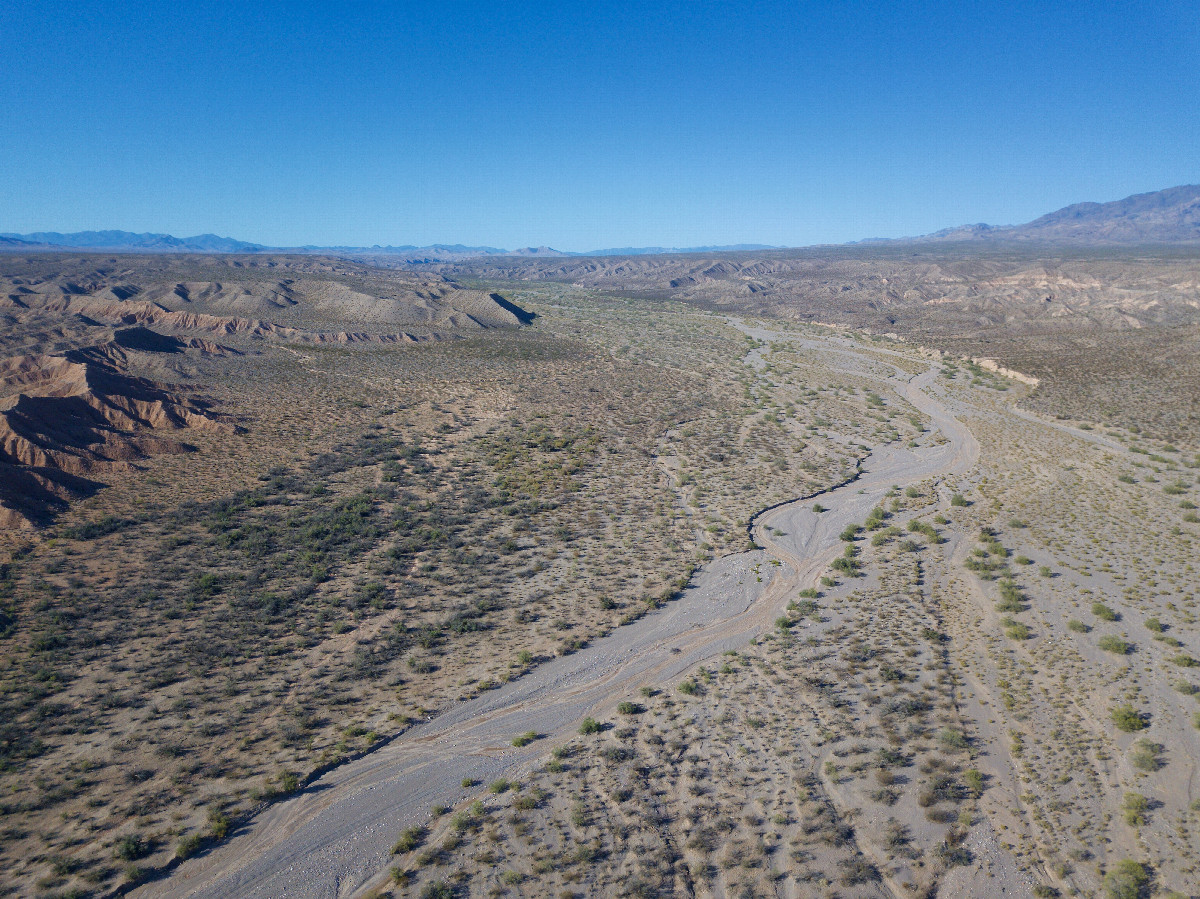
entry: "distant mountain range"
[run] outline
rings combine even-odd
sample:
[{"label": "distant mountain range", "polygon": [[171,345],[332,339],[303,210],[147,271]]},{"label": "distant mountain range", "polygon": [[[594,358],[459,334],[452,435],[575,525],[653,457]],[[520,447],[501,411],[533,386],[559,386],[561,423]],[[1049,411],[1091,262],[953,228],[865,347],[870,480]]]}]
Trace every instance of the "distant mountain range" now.
[{"label": "distant mountain range", "polygon": [[486,246],[446,245],[442,244],[420,247],[414,245],[357,247],[351,246],[327,246],[273,247],[210,234],[179,238],[169,234],[105,230],[67,233],[54,232],[0,233],[0,249],[27,250],[67,249],[162,253],[277,253],[379,255],[407,257],[413,261],[440,261],[481,256],[562,257],[664,254],[701,252],[776,249],[768,245],[748,244],[686,248],[653,247],[608,249],[585,252],[560,251],[546,246],[509,250]]},{"label": "distant mountain range", "polygon": [[1103,203],[1087,202],[1071,205],[1021,225],[995,226],[984,224],[964,225],[913,238],[867,240],[859,243],[885,243],[970,242],[974,241],[1036,243],[1070,245],[1168,244],[1200,244],[1200,185],[1185,185],[1158,191],[1134,195],[1120,200]]},{"label": "distant mountain range", "polygon": [[0,235],[1,245],[16,248],[38,248],[57,247],[75,249],[95,249],[143,252],[179,252],[234,253],[257,252],[271,249],[260,245],[209,234],[179,239],[169,234],[137,233],[115,230],[66,233],[50,232],[39,232],[27,234],[5,233]]},{"label": "distant mountain range", "polygon": [[[1105,203],[1088,202],[1071,205],[1022,225],[1000,226],[977,224],[956,227],[917,237],[862,240],[858,244],[978,242],[1072,245],[1200,244],[1200,185],[1185,185]],[[290,253],[347,255],[359,257],[388,256],[399,262],[432,263],[487,256],[528,257],[565,257],[663,255],[784,249],[763,244],[743,244],[681,248],[653,247],[628,247],[579,252],[561,251],[545,246],[509,250],[493,247],[456,245],[355,247],[349,246],[272,247],[209,234],[180,238],[167,234],[107,230],[75,232],[0,233],[0,251],[44,251],[56,249],[158,253]]]}]

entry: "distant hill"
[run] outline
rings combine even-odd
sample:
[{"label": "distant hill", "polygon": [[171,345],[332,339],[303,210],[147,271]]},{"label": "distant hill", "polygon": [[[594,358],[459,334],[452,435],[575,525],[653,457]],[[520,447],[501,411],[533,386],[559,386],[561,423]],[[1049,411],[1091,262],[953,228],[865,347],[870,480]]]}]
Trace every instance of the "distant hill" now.
[{"label": "distant hill", "polygon": [[654,247],[630,247],[605,249],[570,255],[599,256],[665,255],[674,254],[758,251],[784,248],[776,246],[759,244],[736,244],[732,245],[717,245],[680,248]]},{"label": "distant hill", "polygon": [[34,242],[4,235],[0,235],[0,248],[7,249],[37,249],[43,246]]},{"label": "distant hill", "polygon": [[[118,230],[105,230],[68,233],[50,232],[40,232],[28,234],[4,233],[0,237],[27,244],[76,249],[95,249],[146,252],[185,252],[230,253],[258,252],[269,249],[261,245],[210,234],[205,234],[184,238],[178,238],[168,234],[148,233],[136,233]],[[21,248],[18,242],[14,247]]]},{"label": "distant hill", "polygon": [[[1191,244],[1200,244],[1200,185],[1185,185],[1158,191],[1134,195],[1120,200],[1102,203],[1086,202],[1071,205],[1021,225],[1003,226],[976,224],[951,228],[914,238],[905,238],[898,242],[956,242],[960,241],[1025,242],[1072,245]],[[862,243],[882,243],[895,241],[871,240]]]}]

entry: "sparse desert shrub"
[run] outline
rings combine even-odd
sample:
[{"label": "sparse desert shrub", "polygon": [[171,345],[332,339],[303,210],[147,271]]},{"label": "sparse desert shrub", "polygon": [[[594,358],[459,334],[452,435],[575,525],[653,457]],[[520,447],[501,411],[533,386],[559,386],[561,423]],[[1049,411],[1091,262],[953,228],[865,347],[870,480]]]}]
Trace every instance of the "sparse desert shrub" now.
[{"label": "sparse desert shrub", "polygon": [[948,841],[943,841],[934,852],[936,858],[940,860],[947,868],[970,865],[973,860],[972,854],[966,847],[959,845],[951,845]]},{"label": "sparse desert shrub", "polygon": [[1102,602],[1094,602],[1091,608],[1092,613],[1094,616],[1103,620],[1112,622],[1120,620],[1120,615],[1111,608]]},{"label": "sparse desert shrub", "polygon": [[1103,635],[1098,642],[1098,647],[1105,651],[1120,655],[1124,655],[1129,654],[1132,650],[1131,644],[1120,638],[1114,635]]},{"label": "sparse desert shrub", "polygon": [[539,738],[539,734],[534,731],[528,731],[516,737],[512,740],[513,747],[521,748],[530,744]]},{"label": "sparse desert shrub", "polygon": [[817,603],[810,599],[805,599],[795,604],[794,612],[801,617],[815,617],[820,608]]},{"label": "sparse desert shrub", "polygon": [[627,715],[635,715],[644,712],[644,707],[637,703],[629,701],[623,701],[617,707],[618,714]]},{"label": "sparse desert shrub", "polygon": [[403,830],[392,849],[392,854],[400,854],[409,852],[415,849],[421,844],[426,832],[424,827],[420,826],[413,826]]},{"label": "sparse desert shrub", "polygon": [[175,852],[176,857],[180,859],[188,859],[197,853],[203,844],[203,838],[198,834],[195,833],[187,835],[180,839]]},{"label": "sparse desert shrub", "polygon": [[1076,619],[1070,619],[1067,624],[1068,629],[1076,633],[1085,634],[1091,632],[1091,627],[1085,623]]},{"label": "sparse desert shrub", "polygon": [[1104,876],[1103,885],[1109,899],[1140,899],[1150,883],[1150,876],[1144,866],[1134,861],[1126,859],[1119,862]]},{"label": "sparse desert shrub", "polygon": [[207,816],[210,829],[209,833],[212,838],[216,840],[222,840],[227,836],[231,821],[228,815],[222,810],[218,808],[211,808]]},{"label": "sparse desert shrub", "polygon": [[601,725],[592,717],[585,717],[582,722],[579,731],[581,735],[589,735],[599,733],[602,729]]},{"label": "sparse desert shrub", "polygon": [[119,839],[114,849],[114,857],[126,861],[133,861],[145,855],[149,848],[139,835],[127,835]]},{"label": "sparse desert shrub", "polygon": [[1148,724],[1146,717],[1128,704],[1122,704],[1112,709],[1111,716],[1114,723],[1119,729],[1125,732],[1135,732],[1146,728]]},{"label": "sparse desert shrub", "polygon": [[1005,634],[1011,639],[1020,641],[1029,639],[1032,634],[1031,628],[1023,622],[1014,620],[1015,619],[1007,618],[1001,621],[1005,628]]},{"label": "sparse desert shrub", "polygon": [[962,776],[963,783],[966,787],[969,794],[974,798],[978,798],[982,795],[985,788],[985,777],[979,770],[971,768],[964,772]]},{"label": "sparse desert shrub", "polygon": [[841,883],[846,886],[879,881],[881,877],[880,873],[876,867],[864,859],[858,858],[841,859],[838,864],[842,872],[840,878]]},{"label": "sparse desert shrub", "polygon": [[1154,617],[1151,617],[1144,620],[1144,625],[1147,629],[1160,634],[1165,632],[1166,628],[1158,618]]},{"label": "sparse desert shrub", "polygon": [[957,507],[965,507],[969,505],[968,500],[960,493],[954,493],[951,499],[951,505]]},{"label": "sparse desert shrub", "polygon": [[696,682],[690,679],[688,679],[681,682],[678,686],[679,691],[686,695],[693,696],[699,693],[699,687]]},{"label": "sparse desert shrub", "polygon": [[524,811],[532,810],[538,807],[540,803],[539,796],[535,793],[527,793],[516,798],[513,804],[514,808]]},{"label": "sparse desert shrub", "polygon": [[1135,792],[1125,792],[1121,807],[1124,820],[1132,826],[1141,826],[1145,824],[1145,815],[1149,807],[1149,802],[1146,797]]},{"label": "sparse desert shrub", "polygon": [[968,748],[968,741],[961,731],[950,728],[943,728],[938,734],[938,741],[944,748],[955,750],[964,750]]},{"label": "sparse desert shrub", "polygon": [[1156,743],[1146,739],[1139,739],[1130,750],[1130,760],[1132,765],[1141,771],[1152,772],[1162,767],[1162,761],[1160,755],[1164,748],[1162,744]]},{"label": "sparse desert shrub", "polygon": [[454,899],[454,890],[446,881],[437,881],[426,884],[423,888],[420,894],[420,899]]},{"label": "sparse desert shrub", "polygon": [[1180,653],[1172,657],[1170,661],[1179,666],[1188,668],[1197,667],[1200,663],[1194,658],[1184,653]]}]

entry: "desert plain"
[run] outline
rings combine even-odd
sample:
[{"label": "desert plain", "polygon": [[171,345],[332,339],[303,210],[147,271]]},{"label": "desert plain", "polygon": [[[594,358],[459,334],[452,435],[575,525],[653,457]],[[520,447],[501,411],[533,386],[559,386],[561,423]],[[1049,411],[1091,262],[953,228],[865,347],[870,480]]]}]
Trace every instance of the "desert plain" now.
[{"label": "desert plain", "polygon": [[943,243],[633,257],[424,260],[279,254],[143,255],[16,251],[0,255],[0,859],[2,896],[884,896],[1185,896],[1200,893],[1200,611],[1200,262],[1190,248]]}]

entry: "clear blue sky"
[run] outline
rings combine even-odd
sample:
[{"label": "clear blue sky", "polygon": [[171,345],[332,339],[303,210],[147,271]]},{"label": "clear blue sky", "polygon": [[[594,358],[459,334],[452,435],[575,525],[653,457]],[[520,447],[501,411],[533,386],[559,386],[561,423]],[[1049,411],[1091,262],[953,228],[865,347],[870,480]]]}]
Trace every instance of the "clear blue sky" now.
[{"label": "clear blue sky", "polygon": [[1200,181],[1200,5],[1193,0],[1154,2],[597,3],[447,2],[6,2],[0,4],[5,63],[0,92],[0,231],[123,229],[188,235],[207,231],[274,245],[462,242],[507,247],[546,244],[564,249],[747,242],[798,245],[913,234],[967,222],[1016,223],[1065,205]]}]

